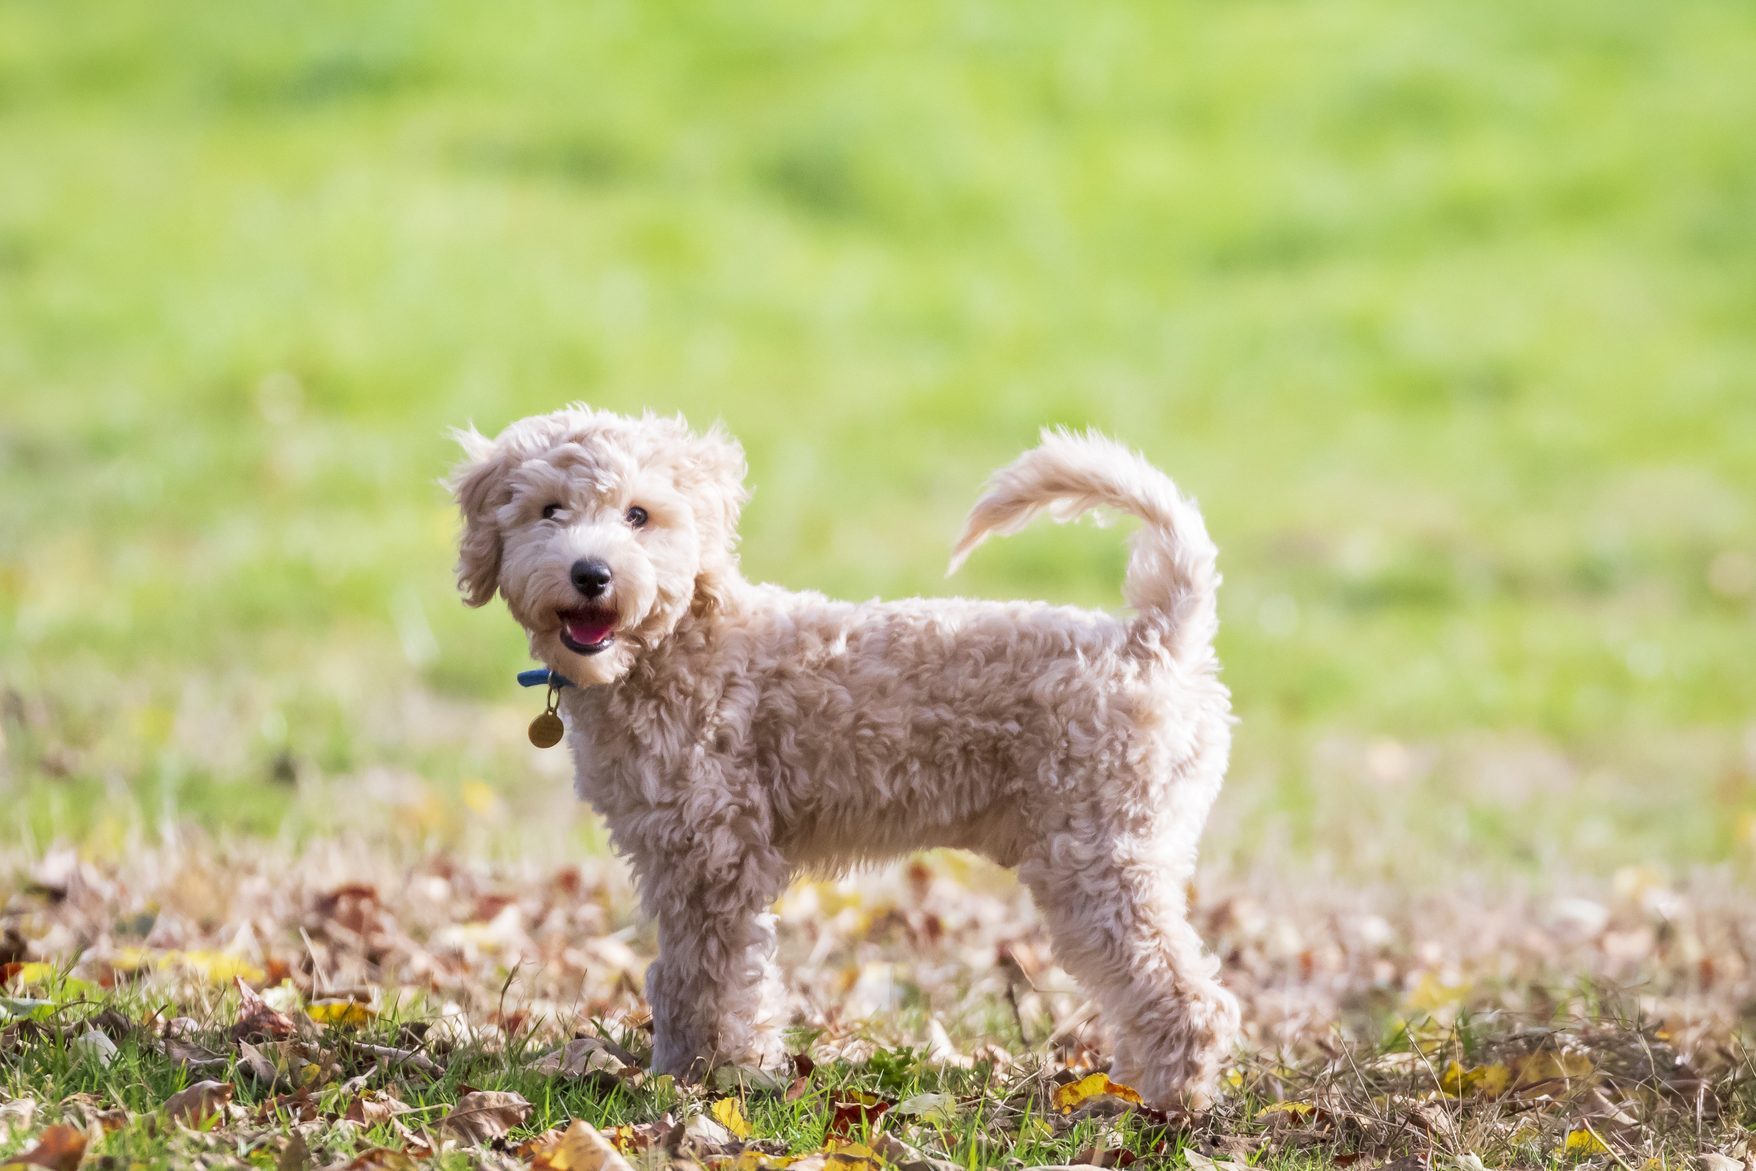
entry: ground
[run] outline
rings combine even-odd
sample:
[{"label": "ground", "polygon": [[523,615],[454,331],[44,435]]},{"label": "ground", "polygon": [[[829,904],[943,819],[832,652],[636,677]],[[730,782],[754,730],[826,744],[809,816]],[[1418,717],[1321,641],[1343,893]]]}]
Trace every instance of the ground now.
[{"label": "ground", "polygon": [[[1372,0],[953,8],[518,3],[480,11],[412,4],[123,5],[90,22],[34,0],[0,0],[0,805],[0,897],[12,955],[1,1048],[0,1154],[30,1148],[56,1120],[121,1108],[135,1121],[91,1143],[89,1159],[276,1158],[290,1126],[253,1119],[268,1096],[234,1037],[239,976],[295,1024],[312,1000],[360,999],[311,1044],[336,1050],[312,1109],[345,1112],[353,1076],[422,1110],[409,1131],[436,1139],[461,1083],[520,1091],[533,1105],[515,1140],[572,1118],[649,1126],[714,1105],[663,1086],[535,1074],[535,1062],[597,1013],[638,1058],[638,1002],[604,973],[636,975],[651,951],[594,819],[568,802],[565,762],[525,745],[522,643],[503,613],[466,611],[451,592],[447,425],[494,426],[570,399],[723,418],[751,456],[743,558],[750,575],[849,596],[963,592],[1117,606],[1124,553],[1116,530],[1045,528],[992,544],[948,582],[944,555],[983,477],[1051,424],[1095,425],[1141,448],[1199,498],[1222,550],[1221,653],[1243,722],[1194,897],[1249,1006],[1237,1084],[1217,1115],[1186,1134],[1130,1114],[1114,1125],[1142,1156],[1323,1164],[1420,1155],[1616,1163],[1735,1147],[1750,1122],[1751,886],[1756,859],[1756,279],[1756,14],[1736,1],[1492,3],[1446,12]],[[804,1096],[741,1094],[755,1139],[819,1150],[843,1084],[898,1102],[881,1129],[965,1165],[1072,1158],[1112,1123],[1027,1125],[1090,1055],[1053,1032],[1079,1018],[1009,880],[943,857],[927,863],[940,937],[925,940],[904,871],[790,895],[785,924],[813,1071]],[[195,1139],[161,1121],[162,1101],[212,1071],[247,1114]],[[353,1026],[391,1049],[415,1026],[457,1025],[434,1077],[372,1068]],[[362,882],[396,947],[336,943],[335,892]],[[577,896],[576,956],[525,962],[547,916]],[[902,1125],[909,1096],[953,1092],[953,1126]],[[223,1069],[176,1061],[164,1030],[184,1016]],[[312,956],[364,949],[347,986]],[[313,1119],[316,1160],[343,1158],[345,1138]],[[933,1016],[971,1070],[930,1058]]]}]

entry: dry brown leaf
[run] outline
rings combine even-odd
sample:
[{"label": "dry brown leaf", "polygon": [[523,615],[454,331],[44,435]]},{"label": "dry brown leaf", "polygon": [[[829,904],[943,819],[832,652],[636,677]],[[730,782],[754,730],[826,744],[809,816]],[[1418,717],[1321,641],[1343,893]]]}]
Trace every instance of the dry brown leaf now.
[{"label": "dry brown leaf", "polygon": [[284,1039],[293,1036],[296,1030],[291,1019],[269,1005],[238,976],[233,980],[240,996],[240,1010],[238,1019],[228,1034],[236,1041],[260,1042]]},{"label": "dry brown leaf", "polygon": [[367,1090],[349,1102],[343,1118],[367,1126],[373,1126],[388,1122],[400,1115],[409,1112],[414,1108],[391,1095],[379,1091]]},{"label": "dry brown leaf", "polygon": [[603,1134],[589,1124],[577,1119],[554,1141],[533,1151],[531,1161],[532,1171],[633,1171],[630,1165]]},{"label": "dry brown leaf", "polygon": [[87,1143],[86,1135],[77,1128],[65,1125],[53,1125],[43,1131],[34,1147],[14,1157],[5,1166],[47,1167],[59,1171],[75,1171],[83,1160]]},{"label": "dry brown leaf", "polygon": [[582,1078],[598,1074],[619,1078],[631,1072],[628,1056],[597,1037],[574,1038],[561,1048],[550,1052],[539,1059],[534,1068],[535,1072],[548,1076],[564,1075],[569,1077]]},{"label": "dry brown leaf", "polygon": [[532,1108],[530,1103],[516,1092],[467,1090],[450,1113],[441,1120],[440,1130],[470,1145],[480,1145],[501,1137],[526,1120]]},{"label": "dry brown leaf", "polygon": [[873,1138],[871,1147],[899,1171],[957,1171],[961,1165],[929,1155],[892,1134],[884,1133]]},{"label": "dry brown leaf", "polygon": [[129,1118],[126,1109],[105,1107],[100,1099],[92,1094],[83,1092],[71,1095],[62,1101],[61,1108],[64,1115],[72,1115],[78,1119],[89,1134],[94,1126],[106,1133],[112,1133],[126,1124]]},{"label": "dry brown leaf", "polygon": [[167,1035],[159,1041],[159,1048],[172,1061],[191,1073],[203,1073],[223,1071],[229,1063],[224,1056],[177,1035]]},{"label": "dry brown leaf", "polygon": [[199,1126],[212,1117],[221,1114],[233,1098],[234,1088],[230,1083],[208,1080],[195,1083],[167,1099],[163,1108],[171,1118],[186,1125]]},{"label": "dry brown leaf", "polygon": [[335,1169],[338,1171],[418,1171],[419,1165],[414,1157],[405,1152],[386,1148],[374,1148],[358,1154],[353,1160]]},{"label": "dry brown leaf", "polygon": [[838,1138],[850,1138],[861,1126],[870,1129],[895,1103],[891,1100],[872,1093],[845,1089],[836,1092],[831,1103],[831,1118],[828,1130],[829,1135]]},{"label": "dry brown leaf", "polygon": [[443,1075],[443,1068],[425,1054],[412,1049],[355,1042],[352,1047],[356,1051],[395,1068],[405,1067],[435,1078]]},{"label": "dry brown leaf", "polygon": [[311,1158],[307,1143],[296,1128],[290,1134],[276,1162],[276,1171],[311,1171]]}]

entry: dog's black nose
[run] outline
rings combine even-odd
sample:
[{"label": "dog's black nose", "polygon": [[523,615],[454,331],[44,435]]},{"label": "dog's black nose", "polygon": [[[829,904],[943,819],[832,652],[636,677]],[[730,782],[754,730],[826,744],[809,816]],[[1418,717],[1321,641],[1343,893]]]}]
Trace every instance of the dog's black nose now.
[{"label": "dog's black nose", "polygon": [[570,573],[571,579],[577,590],[586,598],[593,599],[600,597],[607,591],[612,576],[610,569],[603,561],[595,559],[581,559],[572,565]]}]

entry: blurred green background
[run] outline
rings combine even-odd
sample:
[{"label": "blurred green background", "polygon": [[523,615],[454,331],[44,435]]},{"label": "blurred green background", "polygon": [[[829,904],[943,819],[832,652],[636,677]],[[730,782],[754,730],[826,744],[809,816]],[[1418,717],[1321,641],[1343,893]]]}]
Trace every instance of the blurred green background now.
[{"label": "blurred green background", "polygon": [[448,425],[498,426],[570,400],[723,419],[747,446],[755,494],[743,532],[750,575],[850,596],[962,591],[1117,606],[1124,554],[1117,531],[1046,526],[986,548],[956,581],[942,579],[948,545],[984,476],[1051,424],[1094,425],[1141,448],[1199,498],[1223,550],[1222,652],[1244,724],[1208,854],[1213,863],[1450,880],[1756,859],[1756,8],[1741,0],[1492,2],[1436,6],[1357,0],[1061,5],[115,3],[96,9],[0,0],[0,788],[5,844],[35,851],[62,837],[101,854],[175,825],[294,838],[336,830],[415,845],[520,852],[591,848],[592,819],[567,805],[565,762],[522,742],[537,701],[512,687],[524,643],[503,610],[466,611],[452,592]]}]

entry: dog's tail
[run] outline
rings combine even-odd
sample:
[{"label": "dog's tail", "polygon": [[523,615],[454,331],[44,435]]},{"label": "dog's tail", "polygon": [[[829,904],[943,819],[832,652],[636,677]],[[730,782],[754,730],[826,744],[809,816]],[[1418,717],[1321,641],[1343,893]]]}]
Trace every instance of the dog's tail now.
[{"label": "dog's tail", "polygon": [[994,474],[983,497],[977,502],[955,547],[948,573],[954,573],[972,550],[991,533],[1015,533],[1045,509],[1056,521],[1066,522],[1096,507],[1109,507],[1137,516],[1144,522],[1131,541],[1131,554],[1123,586],[1124,598],[1137,611],[1130,630],[1130,650],[1147,659],[1167,657],[1191,666],[1208,655],[1217,626],[1216,593],[1220,578],[1216,568],[1216,550],[1194,503],[1181,495],[1174,483],[1137,453],[1094,432],[1076,434],[1061,430],[1044,430],[1040,444]]}]

